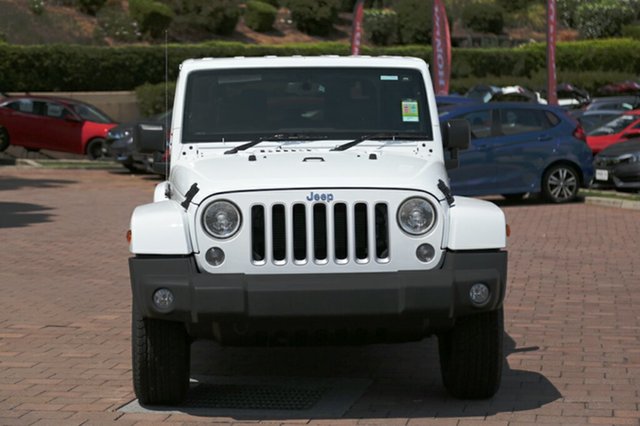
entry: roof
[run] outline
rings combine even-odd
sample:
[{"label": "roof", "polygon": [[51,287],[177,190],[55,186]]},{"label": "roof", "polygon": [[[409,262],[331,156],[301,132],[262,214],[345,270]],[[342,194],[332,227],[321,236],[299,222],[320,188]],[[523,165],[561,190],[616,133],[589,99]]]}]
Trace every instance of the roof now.
[{"label": "roof", "polygon": [[40,95],[24,94],[26,95],[8,95],[8,97],[0,98],[0,100],[5,101],[10,101],[22,99],[27,99],[45,101],[57,102],[67,104],[86,105],[95,108],[91,105],[85,102],[78,100],[69,98]]},{"label": "roof", "polygon": [[411,57],[387,56],[348,56],[326,55],[324,56],[289,56],[285,57],[277,56],[251,57],[214,58],[188,59],[182,63],[182,69],[189,71],[204,69],[247,68],[312,67],[370,67],[375,68],[386,67],[424,69],[428,68],[426,62],[419,58]]}]

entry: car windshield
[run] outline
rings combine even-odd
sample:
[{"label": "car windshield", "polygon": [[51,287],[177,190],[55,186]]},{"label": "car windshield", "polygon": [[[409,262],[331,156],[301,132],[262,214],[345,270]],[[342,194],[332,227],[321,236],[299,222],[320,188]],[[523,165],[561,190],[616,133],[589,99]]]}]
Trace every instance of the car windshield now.
[{"label": "car windshield", "polygon": [[423,78],[418,70],[395,68],[285,68],[210,70],[192,72],[188,78],[183,121],[183,143],[251,140],[273,134],[298,134],[307,139],[352,139],[366,134],[385,133],[414,133],[421,139],[432,139],[430,116]]},{"label": "car windshield", "polygon": [[623,115],[619,117],[594,130],[590,135],[595,136],[608,135],[618,133],[625,129],[627,127],[634,121],[638,119],[638,117],[634,115]]},{"label": "car windshield", "polygon": [[482,89],[472,88],[465,96],[469,98],[480,102],[484,102],[484,103],[488,102],[492,99],[493,95],[493,94],[490,90],[486,89]]},{"label": "car windshield", "polygon": [[114,121],[107,115],[101,111],[94,107],[84,104],[72,104],[71,106],[76,114],[77,114],[84,120],[99,123],[113,123]]}]

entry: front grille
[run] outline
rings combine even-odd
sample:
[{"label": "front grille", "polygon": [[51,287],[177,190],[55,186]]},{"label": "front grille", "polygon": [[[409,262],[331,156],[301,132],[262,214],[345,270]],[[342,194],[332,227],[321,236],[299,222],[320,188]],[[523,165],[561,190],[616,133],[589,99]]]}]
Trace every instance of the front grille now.
[{"label": "front grille", "polygon": [[254,205],[251,209],[251,226],[252,262],[258,265],[267,263],[280,264],[291,263],[301,265],[311,262],[319,264],[333,263],[344,264],[352,262],[359,263],[367,263],[373,260],[380,262],[389,262],[390,255],[388,207],[386,203],[369,204],[364,202],[352,203],[337,202],[332,204],[318,203],[311,205],[300,203],[290,205],[279,203],[271,205]]}]

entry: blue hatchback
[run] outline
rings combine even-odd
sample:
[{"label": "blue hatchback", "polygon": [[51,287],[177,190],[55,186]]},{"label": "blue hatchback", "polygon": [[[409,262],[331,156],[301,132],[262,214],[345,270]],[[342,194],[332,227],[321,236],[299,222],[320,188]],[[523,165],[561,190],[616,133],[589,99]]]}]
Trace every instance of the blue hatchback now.
[{"label": "blue hatchback", "polygon": [[575,198],[580,187],[588,187],[593,177],[592,154],[587,144],[585,135],[580,124],[560,108],[546,105],[527,103],[495,103],[466,105],[442,111],[440,115],[441,122],[453,119],[467,119],[471,129],[471,142],[469,148],[459,153],[459,167],[449,170],[453,193],[458,195],[473,196],[500,194],[509,199],[518,199],[529,193],[542,193],[547,200],[557,203],[567,202]]}]

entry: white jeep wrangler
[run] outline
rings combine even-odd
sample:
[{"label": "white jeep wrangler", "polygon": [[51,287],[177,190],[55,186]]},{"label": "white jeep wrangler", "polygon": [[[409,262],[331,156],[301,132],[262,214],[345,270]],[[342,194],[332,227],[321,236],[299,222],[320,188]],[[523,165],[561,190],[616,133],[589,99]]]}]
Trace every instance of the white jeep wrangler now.
[{"label": "white jeep wrangler", "polygon": [[168,180],[157,185],[152,203],[136,207],[131,219],[130,268],[133,298],[133,371],[135,392],[142,404],[174,404],[184,400],[190,381],[190,343],[195,339],[210,338],[224,345],[288,345],[359,344],[418,340],[437,334],[444,387],[459,398],[485,398],[494,395],[500,384],[502,363],[503,317],[507,262],[505,217],[499,208],[486,201],[452,196],[445,167],[454,167],[457,151],[469,145],[469,124],[452,120],[441,129],[428,68],[424,61],[415,58],[326,56],[202,59],[185,61],[181,66],[170,129],[149,125],[137,126],[136,142],[142,151],[165,151],[166,135],[170,134],[170,171]]}]

